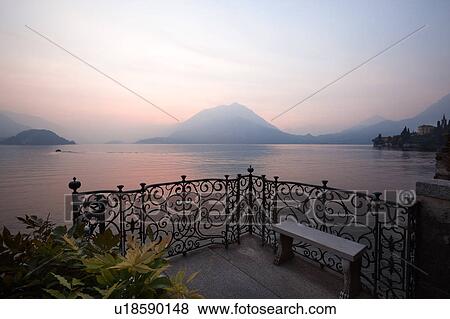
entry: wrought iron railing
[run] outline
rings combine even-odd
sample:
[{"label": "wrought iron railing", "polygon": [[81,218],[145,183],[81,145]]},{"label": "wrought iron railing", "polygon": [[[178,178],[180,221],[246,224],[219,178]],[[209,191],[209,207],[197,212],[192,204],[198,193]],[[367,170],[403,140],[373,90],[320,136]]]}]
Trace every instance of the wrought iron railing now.
[{"label": "wrought iron railing", "polygon": [[[250,166],[247,176],[238,174],[234,179],[227,175],[223,178],[188,180],[183,175],[180,181],[147,185],[143,182],[138,190],[125,190],[121,184],[114,190],[78,192],[82,184],[75,179],[68,185],[72,190],[72,214],[74,222],[84,222],[90,234],[110,229],[121,236],[120,249],[124,253],[127,240],[132,237],[141,242],[169,240],[167,254],[171,256],[182,254],[205,246],[221,244],[226,247],[233,243],[240,243],[240,237],[245,234],[260,236],[262,245],[277,246],[276,236],[272,230],[272,225],[283,219],[290,218],[314,228],[367,245],[362,264],[362,283],[374,296],[385,298],[407,298],[413,296],[414,280],[415,206],[405,206],[396,202],[381,200],[381,193],[370,194],[330,188],[324,180],[320,186],[279,180],[279,178],[267,179],[264,175],[256,176]],[[343,271],[340,259],[331,253],[299,241],[295,246],[295,253],[338,272]]]}]

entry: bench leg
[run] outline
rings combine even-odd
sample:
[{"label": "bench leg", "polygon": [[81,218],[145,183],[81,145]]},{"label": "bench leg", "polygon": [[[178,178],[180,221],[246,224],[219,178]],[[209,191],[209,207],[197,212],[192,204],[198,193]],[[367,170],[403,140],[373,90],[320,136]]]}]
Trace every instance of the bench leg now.
[{"label": "bench leg", "polygon": [[275,259],[274,260],[274,264],[279,265],[285,261],[286,261],[294,256],[294,254],[292,250],[292,246],[293,238],[278,233],[277,236],[278,246]]},{"label": "bench leg", "polygon": [[361,273],[361,257],[358,260],[351,262],[347,260],[342,260],[343,271],[344,275],[344,285],[343,289],[339,292],[339,298],[343,299],[352,298],[356,296],[360,293],[361,287],[360,275]]}]

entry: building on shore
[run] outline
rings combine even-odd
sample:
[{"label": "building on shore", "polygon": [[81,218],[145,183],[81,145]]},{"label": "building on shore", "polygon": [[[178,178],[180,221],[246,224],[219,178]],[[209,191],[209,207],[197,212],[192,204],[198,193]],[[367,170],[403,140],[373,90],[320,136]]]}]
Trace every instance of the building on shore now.
[{"label": "building on shore", "polygon": [[405,126],[403,130],[399,135],[391,136],[383,136],[380,134],[372,140],[374,147],[381,148],[408,150],[431,151],[437,151],[443,147],[446,142],[446,137],[450,129],[450,121],[447,120],[444,114],[441,120],[437,121],[436,126],[430,125],[420,125],[415,132],[411,132],[409,128]]},{"label": "building on shore", "polygon": [[422,125],[417,128],[417,134],[419,135],[423,135],[432,134],[434,130],[437,127],[430,125]]}]

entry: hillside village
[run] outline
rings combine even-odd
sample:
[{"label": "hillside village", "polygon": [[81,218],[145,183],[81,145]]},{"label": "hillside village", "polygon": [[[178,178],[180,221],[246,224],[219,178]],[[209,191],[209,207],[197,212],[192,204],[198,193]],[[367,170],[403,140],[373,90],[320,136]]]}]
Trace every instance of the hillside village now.
[{"label": "hillside village", "polygon": [[411,131],[406,125],[403,130],[399,135],[391,136],[383,136],[380,134],[372,140],[374,147],[381,148],[408,150],[431,151],[436,151],[445,145],[450,126],[450,121],[447,120],[444,114],[441,120],[437,120],[436,126],[424,124],[417,127],[417,131]]}]

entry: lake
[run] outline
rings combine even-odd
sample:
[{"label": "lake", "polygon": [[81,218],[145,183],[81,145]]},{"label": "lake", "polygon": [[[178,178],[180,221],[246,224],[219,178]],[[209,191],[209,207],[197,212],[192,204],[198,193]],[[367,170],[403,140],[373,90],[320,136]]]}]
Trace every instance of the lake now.
[{"label": "lake", "polygon": [[[414,189],[416,180],[433,178],[436,153],[406,152],[391,150],[378,150],[369,145],[146,145],[129,144],[125,145],[84,145],[52,146],[0,146],[0,225],[6,225],[12,229],[19,229],[15,216],[29,214],[45,216],[50,213],[53,220],[60,223],[63,221],[64,195],[71,192],[67,186],[72,177],[76,176],[82,183],[80,191],[100,189],[115,189],[115,185],[124,184],[126,189],[137,189],[140,182],[152,183],[179,180],[181,175],[187,175],[188,179],[207,177],[221,177],[225,174],[234,175],[240,173],[245,174],[250,163],[255,169],[254,175],[266,174],[269,178],[277,174],[283,180],[299,181],[312,184],[319,184],[325,179],[329,181],[329,186],[346,189],[376,191]],[[54,152],[58,148],[62,148],[63,152]]]}]

